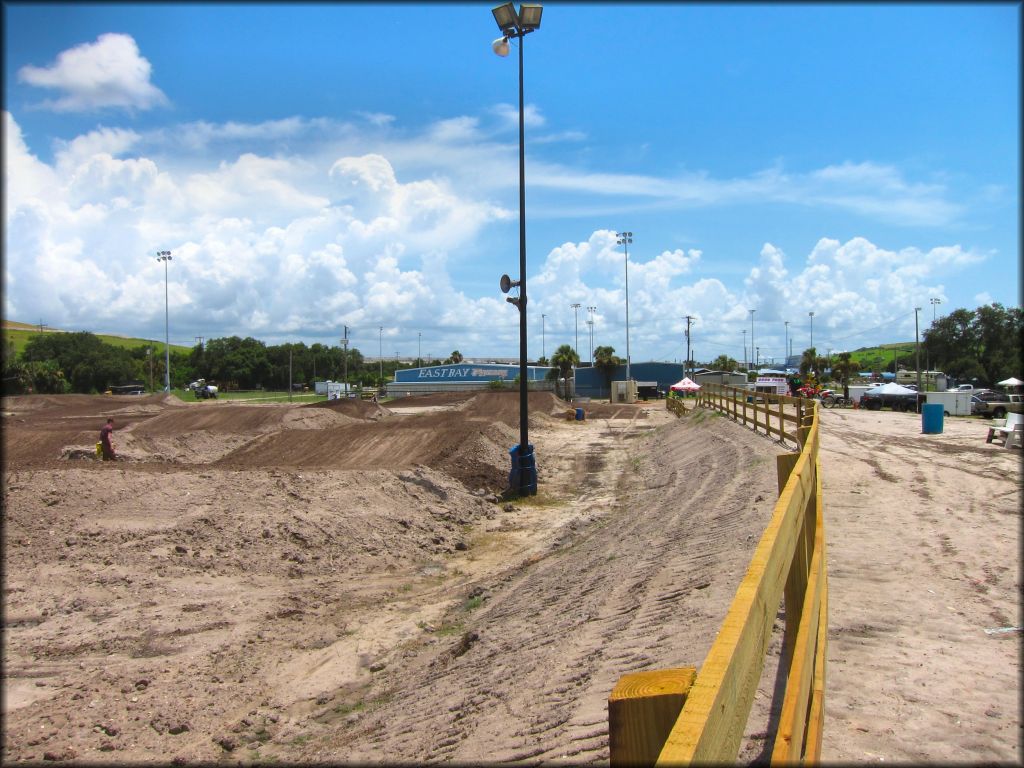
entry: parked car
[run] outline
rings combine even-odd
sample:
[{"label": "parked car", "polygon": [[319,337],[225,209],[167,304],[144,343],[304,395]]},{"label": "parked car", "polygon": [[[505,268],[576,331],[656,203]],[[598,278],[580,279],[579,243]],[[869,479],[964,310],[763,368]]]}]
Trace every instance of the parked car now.
[{"label": "parked car", "polygon": [[895,411],[917,411],[918,393],[914,392],[903,394],[880,393],[871,389],[862,394],[859,402],[861,409],[874,410],[880,410],[884,407],[888,407]]},{"label": "parked car", "polygon": [[1024,413],[1024,396],[1013,394],[1007,394],[991,391],[983,391],[972,396],[972,414],[979,414],[987,418],[1004,418],[1008,412]]}]

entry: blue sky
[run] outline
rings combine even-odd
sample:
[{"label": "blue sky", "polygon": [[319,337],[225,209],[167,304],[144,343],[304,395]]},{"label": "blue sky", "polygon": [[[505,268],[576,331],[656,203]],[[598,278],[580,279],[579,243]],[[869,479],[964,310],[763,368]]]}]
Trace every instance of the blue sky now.
[{"label": "blue sky", "polygon": [[[518,274],[517,44],[507,59],[493,55],[493,4],[4,4],[5,318],[63,328],[164,338],[164,273],[155,251],[172,250],[167,290],[172,343],[231,335],[337,345],[344,325],[363,354],[446,356],[456,348],[469,358],[518,356],[518,314],[497,288],[501,273]],[[525,38],[528,322],[530,358],[569,342],[588,360],[592,316],[594,343],[626,353],[626,261],[615,232],[634,232],[628,258],[630,359],[681,360],[685,355],[684,316],[691,315],[695,358],[748,357],[751,334],[762,359],[781,359],[789,338],[796,353],[813,342],[821,353],[914,338],[914,306],[923,326],[951,309],[990,303],[1020,305],[1020,4],[635,4],[545,2],[541,29]]]}]

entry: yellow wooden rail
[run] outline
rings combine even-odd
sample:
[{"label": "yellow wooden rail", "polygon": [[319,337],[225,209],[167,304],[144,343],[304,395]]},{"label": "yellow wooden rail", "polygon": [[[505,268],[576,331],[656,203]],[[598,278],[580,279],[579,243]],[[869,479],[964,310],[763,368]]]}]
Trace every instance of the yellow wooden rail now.
[{"label": "yellow wooden rail", "polygon": [[777,456],[779,499],[716,638],[698,674],[692,667],[640,672],[622,676],[609,697],[609,747],[612,766],[735,762],[761,675],[776,613],[785,597],[785,626],[780,667],[787,674],[783,699],[774,728],[772,763],[817,762],[820,756],[823,721],[827,643],[827,584],[819,454],[818,404],[790,397],[759,395],[760,400],[748,400],[751,391],[707,384],[697,402],[798,444],[801,451]]}]

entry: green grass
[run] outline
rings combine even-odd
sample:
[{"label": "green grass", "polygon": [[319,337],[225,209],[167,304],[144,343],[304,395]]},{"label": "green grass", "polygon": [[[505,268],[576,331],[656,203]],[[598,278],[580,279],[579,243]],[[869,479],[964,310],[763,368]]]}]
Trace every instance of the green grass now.
[{"label": "green grass", "polygon": [[869,373],[874,370],[884,370],[896,359],[906,362],[906,367],[914,369],[915,342],[900,342],[855,350],[850,353],[851,359],[859,364],[862,372]]},{"label": "green grass", "polygon": [[[25,324],[6,320],[2,332],[4,338],[9,340],[13,343],[16,354],[21,354],[30,339],[39,334],[38,328]],[[164,354],[164,343],[160,341],[99,334],[94,334],[102,341],[113,346],[131,349],[142,347],[154,347],[154,354]],[[171,344],[170,347],[173,352],[187,354],[191,351],[191,347]],[[49,333],[58,331],[48,330],[43,332]]]}]

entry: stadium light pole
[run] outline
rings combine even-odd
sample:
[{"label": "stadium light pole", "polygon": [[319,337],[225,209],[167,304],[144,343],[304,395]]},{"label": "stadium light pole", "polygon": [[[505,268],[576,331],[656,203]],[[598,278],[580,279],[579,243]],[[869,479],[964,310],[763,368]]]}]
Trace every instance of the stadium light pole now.
[{"label": "stadium light pole", "polygon": [[[750,314],[751,326],[751,350],[754,351],[754,317],[755,309],[748,310]],[[755,359],[755,371],[756,373],[757,363]]]},{"label": "stadium light pole", "polygon": [[570,306],[574,311],[575,342],[574,350],[578,356],[579,355],[578,346],[578,310],[582,304],[578,303],[571,303]]},{"label": "stadium light pole", "polygon": [[808,313],[810,320],[810,347],[812,350],[814,346],[813,343],[813,318],[815,314],[814,311],[809,311]]},{"label": "stadium light pole", "polygon": [[545,326],[546,314],[542,314],[542,357],[546,358],[546,347],[545,330]]},{"label": "stadium light pole", "polygon": [[629,321],[628,278],[628,245],[632,243],[632,232],[622,232],[617,234],[616,244],[624,246],[625,278],[625,308],[626,330],[626,380],[631,381],[630,364],[631,359],[630,352]]},{"label": "stadium light pole", "polygon": [[518,491],[520,495],[532,495],[536,493],[536,465],[531,446],[528,441],[528,381],[526,257],[525,186],[525,132],[524,109],[524,39],[527,34],[540,28],[543,9],[541,5],[521,3],[517,13],[514,3],[508,2],[492,9],[492,14],[503,36],[492,42],[493,53],[503,57],[509,54],[509,40],[516,37],[519,41],[518,65],[519,127],[519,185],[520,225],[519,231],[520,247],[519,296],[516,304],[520,314],[520,438],[518,449],[519,462],[513,461],[513,471],[518,466],[519,476]]},{"label": "stadium light pole", "polygon": [[417,367],[422,367],[421,350],[421,341],[422,333],[418,331],[418,346],[417,363]]},{"label": "stadium light pole", "polygon": [[594,315],[597,309],[597,306],[588,306],[587,311],[590,316],[588,322],[590,334],[590,362],[592,368],[594,364],[593,347],[593,337]]},{"label": "stadium light pole", "polygon": [[380,385],[383,385],[383,374],[382,367],[383,363],[382,352],[382,334],[383,328],[381,325],[379,328],[379,375]]},{"label": "stadium light pole", "polygon": [[784,321],[785,333],[784,350],[784,354],[785,366],[788,370],[789,346],[788,333],[788,329],[789,321]]},{"label": "stadium light pole", "polygon": [[920,351],[919,338],[919,322],[918,318],[921,307],[915,307],[915,365],[917,376],[917,389],[918,393],[922,392],[921,387]]},{"label": "stadium light pole", "polygon": [[[936,319],[936,307],[941,303],[941,299],[935,297],[928,299],[933,308],[933,321],[930,327],[930,331],[934,331],[934,326]],[[930,353],[926,345],[926,370],[930,370]]]},{"label": "stadium light pole", "polygon": [[165,268],[165,388],[164,392],[170,392],[169,343],[169,312],[168,289],[168,262],[173,259],[170,251],[159,251],[157,254],[157,261],[163,261]]},{"label": "stadium light pole", "polygon": [[742,329],[743,341],[743,363],[745,372],[749,374],[749,367],[747,355],[746,336],[746,329]]}]

